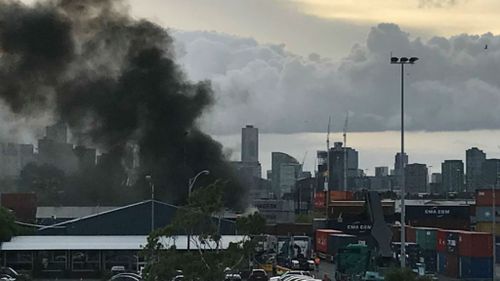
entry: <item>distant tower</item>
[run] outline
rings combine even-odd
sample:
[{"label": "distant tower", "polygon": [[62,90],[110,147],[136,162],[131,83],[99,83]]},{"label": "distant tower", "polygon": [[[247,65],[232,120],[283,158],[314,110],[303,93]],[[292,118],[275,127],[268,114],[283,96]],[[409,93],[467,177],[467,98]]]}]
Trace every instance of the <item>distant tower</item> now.
[{"label": "distant tower", "polygon": [[47,126],[46,129],[46,139],[54,142],[62,144],[67,143],[67,128],[66,124],[62,122],[59,122],[51,126]]},{"label": "distant tower", "polygon": [[248,125],[244,128],[242,128],[242,138],[241,157],[241,161],[245,163],[258,162],[258,128],[254,128],[252,125]]},{"label": "distant tower", "polygon": [[480,182],[481,177],[482,173],[482,166],[486,159],[486,154],[481,150],[476,147],[466,150],[466,185],[467,191],[472,192],[479,188],[481,183]]}]

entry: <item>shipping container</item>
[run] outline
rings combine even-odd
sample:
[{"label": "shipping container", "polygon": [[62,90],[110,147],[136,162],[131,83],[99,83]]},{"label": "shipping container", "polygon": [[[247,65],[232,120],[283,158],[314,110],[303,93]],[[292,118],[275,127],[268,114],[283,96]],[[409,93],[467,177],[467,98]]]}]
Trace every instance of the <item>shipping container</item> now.
[{"label": "shipping container", "polygon": [[406,237],[405,241],[408,242],[416,242],[416,228],[415,228],[411,226],[406,226],[406,232],[405,230]]},{"label": "shipping container", "polygon": [[436,234],[438,229],[434,228],[416,228],[416,243],[424,250],[436,250],[437,238]]},{"label": "shipping container", "polygon": [[409,220],[407,224],[417,227],[424,227],[439,228],[455,230],[470,230],[470,217],[457,218],[453,218],[435,218],[419,219]]},{"label": "shipping container", "polygon": [[329,228],[334,229],[336,229],[348,234],[361,236],[365,235],[369,235],[371,234],[372,224],[370,221],[360,221],[348,222],[342,221],[344,222],[340,222],[333,220],[332,219],[329,223]]},{"label": "shipping container", "polygon": [[450,254],[457,255],[458,253],[459,235],[459,231],[453,231],[447,230],[446,241],[446,251]]},{"label": "shipping container", "polygon": [[491,279],[493,276],[493,257],[459,257],[460,267],[460,279]]},{"label": "shipping container", "polygon": [[353,199],[353,193],[349,191],[330,191],[330,202],[337,201],[352,201]]},{"label": "shipping container", "polygon": [[12,210],[14,215],[18,221],[29,223],[35,222],[36,218],[37,202],[37,198],[35,193],[2,193],[0,197],[0,206]]},{"label": "shipping container", "polygon": [[319,253],[327,253],[328,251],[328,236],[331,234],[341,233],[342,232],[338,230],[328,229],[317,229],[315,233],[315,251]]},{"label": "shipping container", "polygon": [[[493,214],[492,207],[487,207],[481,206],[483,207],[476,207],[476,213],[475,218],[476,216],[476,222],[492,222],[493,218]],[[500,210],[496,210],[497,214],[496,218],[496,222],[500,222],[498,215],[498,211]]]},{"label": "shipping container", "polygon": [[[492,233],[493,226],[492,222],[477,222],[475,228],[475,230],[479,232],[483,232]],[[500,235],[500,223],[496,223],[495,229],[497,234]]]},{"label": "shipping container", "polygon": [[392,234],[392,241],[395,242],[400,242],[401,240],[401,227],[397,225],[393,225],[391,226]]},{"label": "shipping container", "polygon": [[449,206],[435,205],[431,206],[427,205],[407,205],[405,207],[407,220],[422,219],[435,219],[458,218],[470,217],[470,208],[468,205],[458,206]]},{"label": "shipping container", "polygon": [[443,229],[438,229],[436,235],[437,240],[436,249],[439,252],[446,252],[447,242],[447,231]]},{"label": "shipping container", "polygon": [[460,256],[475,257],[487,257],[491,258],[493,255],[493,238],[491,233],[477,232],[469,232],[463,231],[459,233],[458,253]]},{"label": "shipping container", "polygon": [[327,227],[327,219],[325,218],[315,218],[314,217],[312,225],[314,234],[315,233],[317,229],[326,229]]},{"label": "shipping container", "polygon": [[447,254],[446,261],[446,266],[445,275],[449,277],[455,278],[459,278],[459,267],[458,256],[451,254]]},{"label": "shipping container", "polygon": [[441,274],[446,274],[447,254],[443,252],[438,252],[437,255],[437,272]]},{"label": "shipping container", "polygon": [[[404,244],[406,244],[405,251],[407,257],[406,260],[406,264],[411,268],[415,268],[417,267],[417,263],[420,263],[423,258],[423,255],[421,249],[418,244],[410,242],[406,243]],[[393,251],[396,259],[400,260],[401,243],[399,242],[393,242],[391,245]]]},{"label": "shipping container", "polygon": [[330,234],[328,235],[327,248],[327,254],[331,256],[331,257],[335,257],[339,249],[344,248],[348,245],[351,244],[356,244],[358,243],[358,239],[356,236],[347,234],[337,233],[335,234]]},{"label": "shipping container", "polygon": [[426,272],[436,272],[437,270],[437,252],[434,250],[423,250],[422,252],[422,256],[424,260],[424,263]]},{"label": "shipping container", "polygon": [[[476,206],[488,206],[488,207],[492,206],[493,200],[493,194],[492,189],[482,189],[480,190],[476,190]],[[496,205],[499,206],[500,204],[500,190],[496,190],[495,197]]]}]

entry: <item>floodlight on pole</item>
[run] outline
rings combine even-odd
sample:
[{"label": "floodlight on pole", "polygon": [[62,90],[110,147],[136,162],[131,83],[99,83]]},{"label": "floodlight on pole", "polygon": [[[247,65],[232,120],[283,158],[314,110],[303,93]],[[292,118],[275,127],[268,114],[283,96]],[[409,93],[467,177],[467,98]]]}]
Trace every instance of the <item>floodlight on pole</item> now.
[{"label": "floodlight on pole", "polygon": [[409,58],[407,57],[399,57],[401,58],[391,56],[390,63],[393,64],[401,64],[401,155],[400,166],[401,204],[401,252],[400,256],[401,268],[406,267],[406,252],[405,245],[406,247],[405,222],[405,196],[406,192],[405,187],[405,164],[404,157],[405,153],[404,146],[404,64],[413,64],[420,58],[414,57]]}]

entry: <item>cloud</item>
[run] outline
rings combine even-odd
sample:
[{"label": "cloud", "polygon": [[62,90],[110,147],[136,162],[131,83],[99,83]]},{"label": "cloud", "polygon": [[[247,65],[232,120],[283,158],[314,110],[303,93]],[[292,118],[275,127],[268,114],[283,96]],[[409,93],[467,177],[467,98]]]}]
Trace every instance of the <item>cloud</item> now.
[{"label": "cloud", "polygon": [[[406,120],[408,130],[448,131],[461,130],[500,129],[500,81],[498,77],[500,62],[500,37],[491,34],[475,35],[464,34],[450,37],[435,37],[425,41],[412,37],[394,24],[379,24],[371,29],[364,44],[355,44],[343,59],[336,61],[314,54],[304,57],[289,52],[283,45],[261,44],[251,38],[244,38],[209,32],[175,32],[178,58],[191,80],[211,79],[216,93],[217,103],[201,121],[204,127],[216,134],[237,133],[244,124],[254,124],[264,132],[284,133],[325,131],[329,114],[334,117],[334,129],[341,130],[345,113],[349,111],[351,131],[379,131],[399,129],[400,107],[400,67],[388,64],[390,52],[397,56],[417,56],[422,59],[415,65],[406,67]],[[488,50],[483,49],[488,44]]]},{"label": "cloud", "polygon": [[465,0],[419,0],[419,7],[422,8],[442,8],[451,7],[459,4],[463,2],[465,2]]}]

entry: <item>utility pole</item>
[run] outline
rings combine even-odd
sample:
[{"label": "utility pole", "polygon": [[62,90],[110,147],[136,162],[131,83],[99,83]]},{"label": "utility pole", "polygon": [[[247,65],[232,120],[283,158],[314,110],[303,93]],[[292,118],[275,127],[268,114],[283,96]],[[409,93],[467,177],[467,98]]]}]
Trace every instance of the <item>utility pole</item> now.
[{"label": "utility pole", "polygon": [[329,192],[330,172],[330,134],[331,120],[331,116],[329,116],[329,118],[327,130],[327,137],[326,141],[327,151],[327,174],[324,188],[325,194],[325,216],[328,224],[329,210],[330,192]]},{"label": "utility pole", "polygon": [[400,174],[401,182],[401,258],[400,260],[401,264],[401,268],[406,268],[406,252],[405,219],[405,179],[404,142],[404,64],[414,64],[418,59],[417,57],[413,57],[409,58],[405,57],[398,58],[391,55],[390,62],[392,64],[401,64],[401,151],[400,168],[401,176]]},{"label": "utility pole", "polygon": [[348,164],[347,157],[347,137],[348,119],[348,113],[347,111],[345,121],[343,133],[344,147],[344,161],[343,188],[344,191],[347,191],[347,162]]}]

